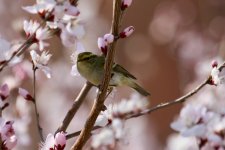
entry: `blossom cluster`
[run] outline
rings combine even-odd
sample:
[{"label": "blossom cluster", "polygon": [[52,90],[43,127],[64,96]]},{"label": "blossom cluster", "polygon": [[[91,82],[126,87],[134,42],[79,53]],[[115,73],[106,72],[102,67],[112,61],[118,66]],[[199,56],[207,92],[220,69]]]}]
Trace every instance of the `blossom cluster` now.
[{"label": "blossom cluster", "polygon": [[44,28],[40,27],[40,24],[35,21],[29,21],[31,22],[25,21],[24,24],[24,29],[28,37],[29,36],[35,33],[35,42],[39,42],[40,50],[43,50],[44,47],[48,45],[48,44],[43,42],[43,40],[45,40],[49,38],[54,32],[59,33],[63,44],[67,47],[71,47],[76,48],[73,46],[76,46],[79,40],[83,37],[85,33],[83,25],[79,22],[77,21],[77,17],[78,17],[80,13],[77,7],[73,5],[68,1],[62,1],[49,0],[45,1],[37,1],[35,5],[23,7],[23,9],[32,14],[38,14],[42,19],[46,20],[46,25]]},{"label": "blossom cluster", "polygon": [[128,115],[136,114],[140,112],[145,109],[148,105],[148,100],[144,97],[143,97],[138,94],[132,94],[130,98],[131,99],[125,100],[127,99],[121,100],[121,102],[120,103],[112,105],[112,104],[108,106],[107,110],[103,111],[98,117],[96,121],[95,126],[99,126],[104,127],[99,133],[93,136],[92,143],[92,147],[96,149],[100,147],[106,147],[111,148],[115,146],[116,141],[121,140],[125,134],[124,129],[124,125],[125,119],[130,116]]},{"label": "blossom cluster", "polygon": [[192,98],[192,100],[187,102],[185,106],[182,109],[179,116],[171,125],[172,128],[177,131],[182,135],[180,136],[189,137],[195,137],[198,144],[195,146],[199,149],[204,150],[223,150],[225,147],[225,114],[225,106],[224,99],[225,97],[222,92],[225,88],[225,86],[221,81],[223,78],[222,72],[219,68],[217,62],[213,61],[212,66],[213,68],[211,72],[211,78],[213,85],[221,85],[216,87],[210,86],[212,87],[207,87],[200,93]]},{"label": "blossom cluster", "polygon": [[[6,121],[1,115],[0,120],[0,132],[2,145],[1,143],[1,149],[6,149],[10,150],[15,147],[15,146],[17,142],[17,138],[14,131],[13,124],[15,122],[11,121]],[[9,106],[9,102],[7,101],[7,97],[8,99],[10,93],[9,88],[7,84],[3,84],[0,88],[0,112],[2,115],[2,111],[8,106]]]}]

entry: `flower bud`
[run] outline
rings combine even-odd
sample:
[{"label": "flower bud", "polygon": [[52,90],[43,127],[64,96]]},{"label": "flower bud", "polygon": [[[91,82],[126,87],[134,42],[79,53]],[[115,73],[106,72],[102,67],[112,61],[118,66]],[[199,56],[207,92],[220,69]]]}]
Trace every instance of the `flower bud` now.
[{"label": "flower bud", "polygon": [[64,148],[66,144],[66,138],[65,133],[61,132],[60,132],[56,134],[55,139],[55,146],[59,148]]},{"label": "flower bud", "polygon": [[134,32],[135,28],[132,26],[130,26],[126,28],[120,33],[119,37],[120,35],[120,38],[124,38],[128,37]]},{"label": "flower bud", "polygon": [[215,60],[214,59],[211,63],[212,68],[218,67],[218,62]]},{"label": "flower bud", "polygon": [[133,0],[124,0],[122,1],[121,10],[123,10],[123,11],[131,5],[132,1]]},{"label": "flower bud", "polygon": [[98,40],[98,47],[102,52],[105,56],[107,53],[107,44],[105,40],[101,37],[99,37]]},{"label": "flower bud", "polygon": [[33,97],[32,97],[28,91],[22,88],[19,88],[19,89],[18,93],[25,99],[29,101],[34,101]]},{"label": "flower bud", "polygon": [[110,34],[105,34],[104,37],[105,42],[108,44],[112,43],[114,40],[114,35]]}]

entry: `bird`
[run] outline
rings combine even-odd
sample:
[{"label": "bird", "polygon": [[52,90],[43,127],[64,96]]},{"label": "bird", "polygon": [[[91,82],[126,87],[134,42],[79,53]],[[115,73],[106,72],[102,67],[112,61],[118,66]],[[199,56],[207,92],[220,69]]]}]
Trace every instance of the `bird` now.
[{"label": "bird", "polygon": [[[91,53],[93,52],[82,52],[78,54],[77,59],[77,69],[80,74],[88,81],[93,84],[93,85],[98,86],[100,85],[103,78],[104,70],[104,65],[106,60],[104,55],[98,55]],[[114,87],[126,85],[126,86],[130,87],[138,92],[142,95],[145,96],[149,96],[150,94],[146,90],[136,83],[136,77],[135,77],[119,64],[113,63],[111,77],[109,84],[110,87]]]}]

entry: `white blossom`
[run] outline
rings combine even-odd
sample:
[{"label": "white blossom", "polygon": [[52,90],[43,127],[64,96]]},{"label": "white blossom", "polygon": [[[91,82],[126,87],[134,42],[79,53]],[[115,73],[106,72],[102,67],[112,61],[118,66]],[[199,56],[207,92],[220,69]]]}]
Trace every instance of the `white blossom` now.
[{"label": "white blossom", "polygon": [[31,35],[35,34],[34,42],[38,43],[40,51],[41,49],[41,52],[44,48],[45,47],[49,45],[48,43],[44,42],[44,40],[46,40],[50,38],[51,36],[51,34],[48,28],[45,27],[45,28],[40,27],[40,24],[38,22],[30,20],[29,22],[25,20],[24,23],[24,30],[27,36],[28,37],[33,36]]},{"label": "white blossom", "polygon": [[121,139],[123,137],[124,133],[124,125],[122,120],[117,118],[115,119],[113,119],[112,123],[112,127],[114,131],[115,137],[117,139]]},{"label": "white blossom", "polygon": [[192,137],[184,137],[178,134],[171,134],[173,135],[169,136],[167,143],[167,145],[166,150],[199,150],[197,143],[197,142],[196,138]]},{"label": "white blossom", "polygon": [[213,84],[218,85],[222,84],[223,82],[224,84],[225,77],[220,75],[220,69],[219,71],[218,67],[214,67],[211,72],[211,75]]},{"label": "white blossom", "polygon": [[102,130],[101,131],[100,133],[93,136],[92,140],[92,144],[91,144],[94,149],[96,149],[100,147],[101,146],[109,146],[114,144],[114,134],[112,130],[107,128],[106,128]]},{"label": "white blossom", "polygon": [[45,150],[54,149],[55,139],[54,140],[54,135],[50,134],[48,134],[44,143],[41,144],[41,146],[40,150]]},{"label": "white blossom", "polygon": [[181,110],[179,118],[171,124],[171,127],[175,130],[179,131],[183,136],[194,136],[201,137],[205,136],[206,130],[206,126],[207,116],[207,110],[205,107],[199,106],[189,105],[187,105]]},{"label": "white blossom", "polygon": [[36,0],[36,4],[32,6],[28,6],[22,7],[24,10],[32,14],[38,14],[43,17],[45,17],[45,13],[51,12],[56,4],[55,0]]},{"label": "white blossom", "polygon": [[49,67],[47,66],[48,62],[52,55],[45,51],[42,52],[41,55],[37,54],[35,50],[31,50],[33,51],[30,51],[30,54],[35,67],[37,67],[37,68],[42,70],[48,78],[51,78],[51,72]]},{"label": "white blossom", "polygon": [[61,31],[60,37],[64,46],[69,47],[75,47],[77,43],[81,43],[78,41],[83,38],[85,34],[85,31],[83,25],[77,23],[77,24],[68,23],[66,27],[64,28],[62,28],[62,33]]}]

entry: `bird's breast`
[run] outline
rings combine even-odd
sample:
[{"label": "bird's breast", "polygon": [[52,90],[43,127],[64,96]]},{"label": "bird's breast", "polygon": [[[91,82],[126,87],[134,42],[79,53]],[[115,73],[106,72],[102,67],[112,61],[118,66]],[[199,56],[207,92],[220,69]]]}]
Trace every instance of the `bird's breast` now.
[{"label": "bird's breast", "polygon": [[94,64],[83,62],[78,62],[77,67],[78,70],[80,74],[90,82],[95,85],[98,86],[100,84],[102,76],[103,76],[102,73],[101,69],[94,65]]}]

